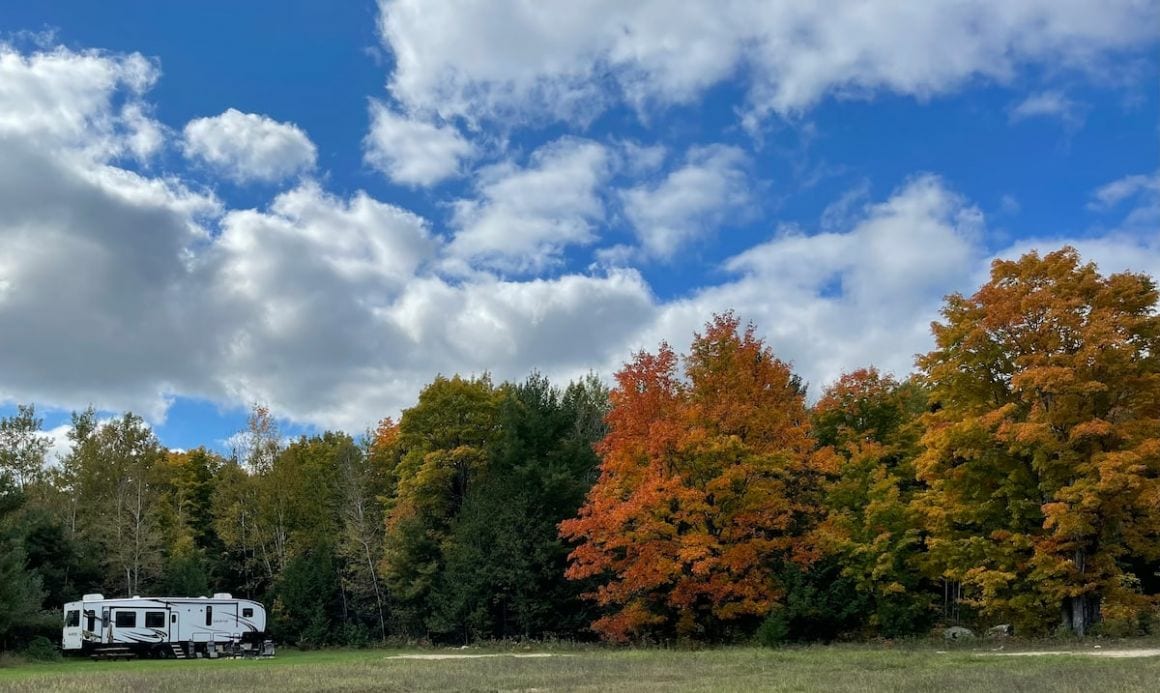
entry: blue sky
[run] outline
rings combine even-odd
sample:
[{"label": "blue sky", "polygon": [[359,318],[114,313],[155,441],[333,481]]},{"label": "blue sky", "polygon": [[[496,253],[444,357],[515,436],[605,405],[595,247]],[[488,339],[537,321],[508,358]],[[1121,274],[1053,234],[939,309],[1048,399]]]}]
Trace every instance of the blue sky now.
[{"label": "blue sky", "polygon": [[332,427],[357,433],[384,416],[398,414],[437,373],[482,373],[517,379],[537,368],[562,383],[591,369],[607,376],[633,352],[667,339],[679,347],[716,311],[735,308],[818,390],[842,371],[872,363],[901,374],[930,343],[927,327],[945,294],[978,285],[991,258],[1073,243],[1106,271],[1160,272],[1159,3],[1146,0],[1077,1],[837,2],[823,12],[797,2],[478,3],[444,0],[249,3],[53,2],[0,4],[0,335],[0,414],[34,401],[58,436],[74,408],[140,412],[170,447],[215,446],[241,428],[250,402],[268,403],[289,435]]}]

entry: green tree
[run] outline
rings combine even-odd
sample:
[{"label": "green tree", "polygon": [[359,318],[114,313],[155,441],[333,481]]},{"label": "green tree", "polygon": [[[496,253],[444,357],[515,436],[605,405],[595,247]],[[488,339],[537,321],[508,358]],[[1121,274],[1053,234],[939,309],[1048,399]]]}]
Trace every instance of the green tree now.
[{"label": "green tree", "polygon": [[[207,594],[224,567],[220,562],[224,547],[214,528],[213,501],[216,473],[226,461],[202,447],[186,452],[167,452],[158,467],[160,483],[159,520],[166,556],[159,587],[168,594],[187,595]],[[227,579],[222,587],[227,591],[235,589]]]},{"label": "green tree", "polygon": [[28,569],[22,544],[18,533],[10,520],[23,502],[20,493],[6,473],[0,473],[0,651],[16,645],[15,639],[22,628],[36,621],[43,597],[40,578],[35,572]]},{"label": "green tree", "polygon": [[263,563],[256,548],[257,520],[256,486],[260,483],[260,478],[251,476],[236,459],[228,459],[216,472],[211,501],[214,531],[223,544],[222,563],[225,574],[234,576],[237,580],[235,589],[250,598],[259,597],[269,586],[273,576],[268,563]]},{"label": "green tree", "polygon": [[591,446],[603,435],[603,417],[607,410],[607,390],[594,375],[572,384],[562,393],[537,373],[518,385],[505,387],[507,394],[500,411],[500,431],[487,472],[471,490],[454,523],[444,547],[446,566],[436,586],[436,629],[461,635],[464,640],[497,637],[541,637],[548,633],[576,634],[587,624],[587,610],[579,598],[584,586],[563,578],[568,550],[558,536],[557,523],[575,514],[592,482],[598,461]]},{"label": "green tree", "polygon": [[50,443],[49,438],[41,433],[42,420],[36,417],[34,405],[18,405],[17,412],[14,416],[0,418],[0,474],[9,473],[18,488],[24,489],[41,479]]},{"label": "green tree", "polygon": [[[922,517],[910,506],[920,487],[915,478],[914,460],[918,453],[919,417],[925,411],[926,393],[914,382],[901,383],[870,368],[846,374],[828,388],[812,409],[813,429],[823,466],[832,470],[825,487],[825,519],[818,528],[819,543],[834,557],[831,565],[840,566],[840,577],[850,581],[859,594],[865,611],[858,615],[872,632],[891,637],[926,631],[933,619],[933,588],[920,571],[923,545]],[[835,578],[823,570],[816,577],[829,582]],[[850,601],[842,596],[843,605]]]},{"label": "green tree", "polygon": [[388,513],[383,572],[409,632],[426,632],[432,613],[431,593],[444,563],[443,549],[454,519],[474,484],[486,470],[491,458],[490,451],[498,434],[500,408],[505,393],[492,385],[489,377],[466,380],[457,376],[449,379],[441,376],[423,390],[416,405],[402,413],[396,444],[398,462],[392,472],[396,482]]},{"label": "green tree", "polygon": [[56,508],[39,499],[28,501],[12,518],[12,524],[22,538],[22,548],[28,569],[38,575],[44,592],[43,606],[47,609],[59,609],[66,602],[75,600],[80,594],[99,590],[104,580],[104,570],[95,551],[87,550],[79,540],[69,532]]},{"label": "green tree", "polygon": [[106,566],[106,587],[124,590],[128,595],[137,594],[160,572],[163,540],[159,520],[160,482],[158,468],[165,454],[149,427],[137,416],[129,413],[98,426],[89,413],[74,417],[73,448],[64,463],[72,479],[77,505],[75,520],[83,540],[90,543],[103,558]]},{"label": "green tree", "polygon": [[[383,641],[387,638],[386,609],[387,597],[378,565],[383,552],[385,528],[384,497],[387,491],[386,472],[380,465],[375,448],[378,438],[373,434],[368,434],[362,447],[346,446],[336,455],[341,531],[336,553],[343,559],[343,574],[344,588],[351,596],[355,611],[362,615],[373,614],[373,625]],[[390,430],[394,426],[389,420],[383,423]]]},{"label": "green tree", "polygon": [[274,635],[279,641],[296,644],[300,647],[318,647],[335,643],[338,630],[335,615],[341,613],[340,596],[332,553],[325,550],[319,552],[309,551],[293,556],[274,584],[271,612],[271,626]]}]

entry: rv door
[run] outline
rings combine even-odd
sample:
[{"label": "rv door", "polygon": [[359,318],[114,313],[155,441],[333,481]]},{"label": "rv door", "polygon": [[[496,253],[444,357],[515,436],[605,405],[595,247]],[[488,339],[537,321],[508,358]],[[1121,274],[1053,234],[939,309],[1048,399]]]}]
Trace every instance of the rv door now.
[{"label": "rv door", "polygon": [[65,605],[64,616],[64,622],[62,634],[62,650],[78,650],[82,648],[83,637],[82,636],[82,609],[80,603],[71,603]]}]

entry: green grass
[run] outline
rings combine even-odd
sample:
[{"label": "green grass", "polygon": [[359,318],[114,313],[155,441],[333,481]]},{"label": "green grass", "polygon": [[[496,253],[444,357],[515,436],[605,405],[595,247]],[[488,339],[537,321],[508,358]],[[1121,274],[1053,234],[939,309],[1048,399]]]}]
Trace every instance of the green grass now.
[{"label": "green grass", "polygon": [[[413,691],[420,690],[521,691],[533,690],[714,691],[784,690],[789,691],[1085,691],[1160,691],[1160,658],[1121,659],[1069,656],[995,657],[985,645],[939,651],[937,644],[899,647],[861,645],[781,649],[731,648],[692,651],[651,649],[590,649],[556,650],[551,658],[499,657],[424,661],[391,658],[402,652],[389,650],[282,652],[273,660],[222,660],[102,662],[72,661],[0,667],[0,691],[188,690],[215,691]],[[457,651],[425,650],[426,654]],[[500,651],[472,649],[469,653]]]}]

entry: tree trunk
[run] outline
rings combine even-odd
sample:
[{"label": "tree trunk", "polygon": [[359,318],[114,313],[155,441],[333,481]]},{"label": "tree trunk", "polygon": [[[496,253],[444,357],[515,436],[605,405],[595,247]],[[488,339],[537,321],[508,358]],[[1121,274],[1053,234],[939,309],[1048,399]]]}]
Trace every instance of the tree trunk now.
[{"label": "tree trunk", "polygon": [[1101,599],[1099,595],[1091,593],[1065,599],[1062,605],[1062,624],[1074,634],[1079,637],[1085,637],[1090,631],[1092,627],[1100,622],[1101,616]]},{"label": "tree trunk", "polygon": [[[1066,599],[1064,606],[1064,623],[1077,637],[1084,637],[1100,618],[1100,605],[1101,599],[1099,593],[1088,593]],[[1082,548],[1076,548],[1073,561],[1081,576],[1086,573],[1086,551]]]},{"label": "tree trunk", "polygon": [[381,638],[385,643],[386,639],[385,619],[383,600],[377,577],[377,573],[371,553],[369,543],[363,539],[362,543],[367,561],[377,606],[381,632]]}]

